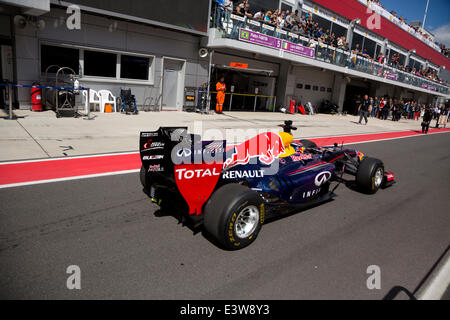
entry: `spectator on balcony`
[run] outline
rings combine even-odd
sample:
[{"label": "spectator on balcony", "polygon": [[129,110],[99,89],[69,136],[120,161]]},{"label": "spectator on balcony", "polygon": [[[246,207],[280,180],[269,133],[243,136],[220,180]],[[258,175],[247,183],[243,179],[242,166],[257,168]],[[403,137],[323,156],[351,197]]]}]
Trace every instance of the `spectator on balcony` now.
[{"label": "spectator on balcony", "polygon": [[266,10],[262,9],[260,11],[256,13],[253,17],[255,20],[260,21],[264,20],[265,15],[265,11]]},{"label": "spectator on balcony", "polygon": [[350,44],[347,42],[345,42],[344,47],[344,51],[348,52],[349,50],[350,52]]},{"label": "spectator on balcony", "polygon": [[386,64],[386,57],[381,53],[380,53],[377,60],[379,61],[377,62],[383,65]]},{"label": "spectator on balcony", "polygon": [[307,35],[307,31],[306,26],[305,24],[299,24],[298,27],[299,28],[298,33],[303,36],[306,36]]},{"label": "spectator on balcony", "polygon": [[301,23],[299,15],[299,10],[295,10],[294,16],[295,22],[298,26],[299,23]]},{"label": "spectator on balcony", "polygon": [[[277,27],[280,28],[285,28],[286,24],[285,16],[286,14],[284,10],[279,16],[277,20]],[[277,32],[276,36],[279,37],[280,34]]]},{"label": "spectator on balcony", "polygon": [[[320,30],[320,28],[318,22],[314,23],[313,21],[312,23],[313,35],[313,37],[315,33],[319,30]],[[318,38],[317,36],[316,38]]]},{"label": "spectator on balcony", "polygon": [[338,46],[337,45],[337,41],[335,33],[331,33],[331,34],[328,40],[329,45],[333,46],[334,47]]},{"label": "spectator on balcony", "polygon": [[343,35],[342,37],[338,37],[337,41],[337,45],[338,49],[342,49],[343,51],[344,47],[344,46],[346,39]]},{"label": "spectator on balcony", "polygon": [[[235,14],[244,17],[249,17],[251,18],[252,16],[250,12],[250,6],[248,2],[248,0],[243,0],[236,8]],[[234,20],[233,23],[233,28],[231,36],[233,39],[237,38],[238,29],[243,27],[244,23],[240,21]]]},{"label": "spectator on balcony", "polygon": [[[271,25],[272,23],[271,19],[272,15],[273,15],[271,11],[269,11],[271,10],[267,11],[263,17],[262,22],[266,25]],[[262,28],[262,33],[264,34],[266,34],[270,31],[266,28]]]},{"label": "spectator on balcony", "polygon": [[350,62],[352,68],[356,68],[355,67],[360,64],[359,63],[358,57],[361,53],[360,45],[358,44],[356,44],[354,49],[351,51]]},{"label": "spectator on balcony", "polygon": [[249,1],[247,1],[244,6],[243,12],[245,17],[252,18],[252,15],[250,11],[250,4],[247,2]]},{"label": "spectator on balcony", "polygon": [[301,19],[300,17],[300,22],[302,25],[306,25],[307,23],[307,21],[305,15],[302,15]]},{"label": "spectator on balcony", "polygon": [[233,1],[231,0],[224,0],[225,4],[224,5],[224,18],[226,22],[228,28],[230,27],[231,15],[233,12]]},{"label": "spectator on balcony", "polygon": [[276,9],[273,13],[271,17],[272,24],[275,25],[277,24],[278,17],[280,13],[279,9]]},{"label": "spectator on balcony", "polygon": [[308,20],[312,21],[313,17],[313,15],[309,10],[305,15],[307,20]]},{"label": "spectator on balcony", "polygon": [[292,29],[292,28],[296,23],[295,17],[295,13],[291,12],[293,13],[291,13],[286,17],[285,22],[285,27],[288,29]]},{"label": "spectator on balcony", "polygon": [[216,28],[222,31],[224,30],[223,22],[222,20],[224,16],[225,4],[225,0],[215,0],[217,5],[216,8]]},{"label": "spectator on balcony", "polygon": [[[345,42],[345,37],[338,37],[337,40],[336,45],[337,43],[337,48],[340,50],[344,50]],[[344,53],[338,51],[336,54],[335,60],[336,64],[341,65],[343,64],[343,59]]]},{"label": "spectator on balcony", "polygon": [[391,60],[391,65],[394,67],[398,67],[399,65],[399,54],[393,54]]},{"label": "spectator on balcony", "polygon": [[271,18],[273,14],[269,9],[269,12],[268,10],[264,16],[263,21],[266,23],[271,24]]},{"label": "spectator on balcony", "polygon": [[314,37],[318,39],[322,37],[321,36],[324,34],[323,30],[324,29],[320,27],[320,29],[319,27],[315,33]]},{"label": "spectator on balcony", "polygon": [[248,0],[242,0],[242,2],[237,6],[236,7],[236,14],[241,16],[248,17],[252,18],[252,14],[250,12],[250,5],[248,2]]}]

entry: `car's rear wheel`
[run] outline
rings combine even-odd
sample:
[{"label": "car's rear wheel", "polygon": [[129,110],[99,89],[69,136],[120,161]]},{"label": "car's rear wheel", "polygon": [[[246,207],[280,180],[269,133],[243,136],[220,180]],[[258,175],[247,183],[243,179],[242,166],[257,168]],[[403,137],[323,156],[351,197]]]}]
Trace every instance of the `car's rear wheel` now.
[{"label": "car's rear wheel", "polygon": [[149,191],[149,187],[150,187],[148,179],[145,168],[144,166],[141,166],[140,173],[140,180],[143,187],[145,191]]},{"label": "car's rear wheel", "polygon": [[255,241],[260,231],[265,218],[264,204],[260,196],[255,192],[244,186],[237,184],[228,184],[218,189],[213,195],[205,206],[204,215],[204,227],[207,232],[226,249],[235,250],[243,249]]},{"label": "car's rear wheel", "polygon": [[356,181],[359,187],[364,191],[371,194],[375,194],[381,187],[383,183],[384,179],[384,166],[381,160],[373,158],[364,158],[360,163],[356,177]]},{"label": "car's rear wheel", "polygon": [[310,149],[314,149],[318,148],[317,144],[309,140],[301,140],[300,142],[305,148]]}]

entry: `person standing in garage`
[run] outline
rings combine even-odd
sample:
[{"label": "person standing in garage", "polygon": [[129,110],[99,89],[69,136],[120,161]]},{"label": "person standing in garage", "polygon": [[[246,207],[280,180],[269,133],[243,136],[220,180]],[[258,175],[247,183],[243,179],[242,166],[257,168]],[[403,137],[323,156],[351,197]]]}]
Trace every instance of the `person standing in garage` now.
[{"label": "person standing in garage", "polygon": [[220,114],[224,113],[222,112],[223,108],[223,105],[225,101],[225,94],[226,90],[225,79],[222,75],[220,79],[220,80],[216,85],[217,96],[216,97],[217,102],[216,107],[216,113]]}]

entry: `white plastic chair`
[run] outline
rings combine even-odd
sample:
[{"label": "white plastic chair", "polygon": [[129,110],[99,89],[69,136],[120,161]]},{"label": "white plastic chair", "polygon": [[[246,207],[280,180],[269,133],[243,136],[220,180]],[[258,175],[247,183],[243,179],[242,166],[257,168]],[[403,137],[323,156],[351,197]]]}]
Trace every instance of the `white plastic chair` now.
[{"label": "white plastic chair", "polygon": [[105,108],[105,104],[111,104],[113,107],[113,111],[117,112],[117,110],[116,97],[108,90],[101,90],[97,92],[100,98],[100,112],[104,113]]},{"label": "white plastic chair", "polygon": [[98,105],[99,106],[99,110],[101,110],[101,100],[99,95],[96,90],[89,89],[89,102],[87,96],[87,91],[85,90],[82,91],[82,93],[85,103],[85,112],[88,113],[91,104],[93,104],[94,106],[94,111],[95,109],[95,105]]}]

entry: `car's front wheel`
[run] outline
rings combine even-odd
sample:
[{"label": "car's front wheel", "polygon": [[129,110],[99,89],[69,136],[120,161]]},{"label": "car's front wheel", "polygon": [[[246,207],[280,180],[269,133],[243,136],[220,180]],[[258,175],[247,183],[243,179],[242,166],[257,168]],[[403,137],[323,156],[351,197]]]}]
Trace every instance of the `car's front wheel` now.
[{"label": "car's front wheel", "polygon": [[205,207],[204,214],[204,224],[205,230],[227,249],[232,250],[237,250],[245,248],[255,241],[259,233],[264,222],[265,216],[264,205],[260,196],[255,192],[244,186],[237,184],[228,184],[218,189],[210,199]]},{"label": "car's front wheel", "polygon": [[307,149],[316,149],[318,148],[317,144],[309,140],[300,140],[300,143]]},{"label": "car's front wheel", "polygon": [[364,191],[371,194],[375,194],[382,186],[384,179],[384,166],[381,160],[373,158],[364,158],[361,162],[358,169],[356,177],[356,181],[359,187]]}]

